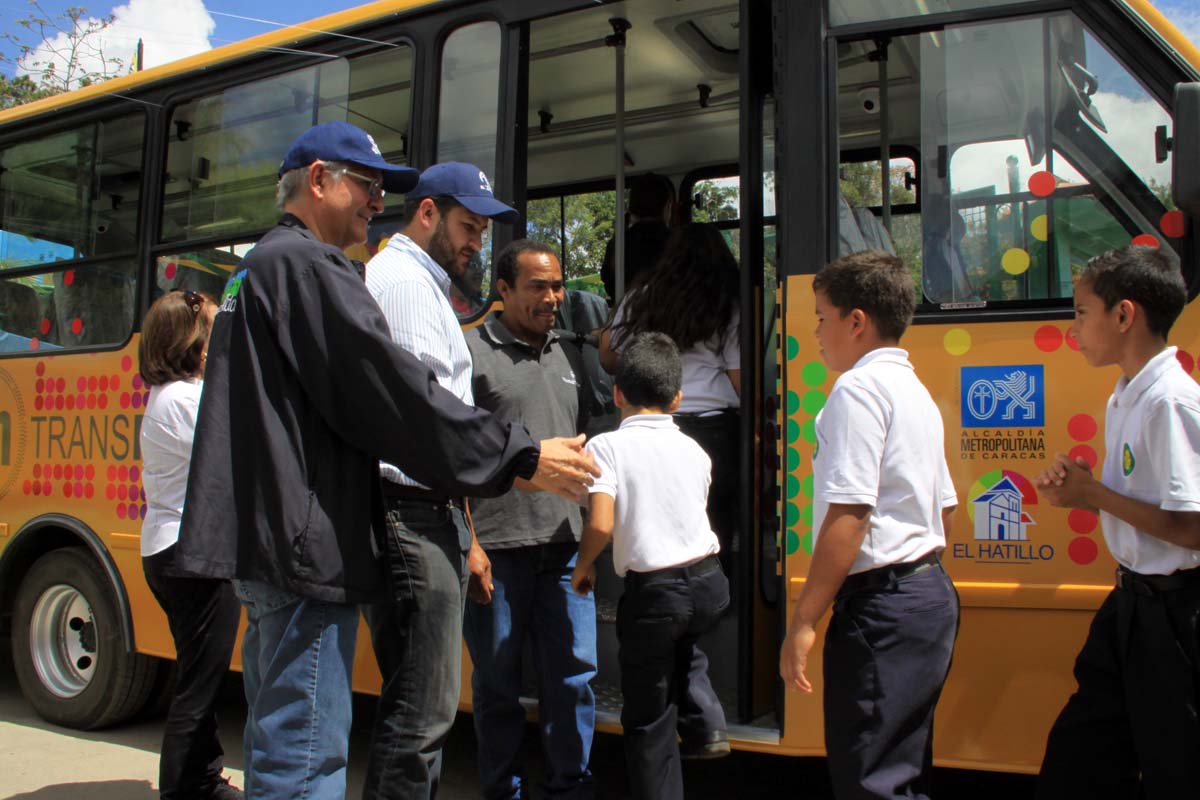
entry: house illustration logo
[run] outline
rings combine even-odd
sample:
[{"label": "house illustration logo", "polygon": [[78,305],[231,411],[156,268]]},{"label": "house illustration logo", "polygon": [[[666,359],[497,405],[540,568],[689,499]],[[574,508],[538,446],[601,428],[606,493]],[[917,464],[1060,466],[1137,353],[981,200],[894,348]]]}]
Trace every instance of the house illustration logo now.
[{"label": "house illustration logo", "polygon": [[1036,524],[1030,515],[1022,509],[1022,493],[1010,477],[1005,476],[974,498],[974,536],[975,540],[998,541],[1028,541],[1028,526]]},{"label": "house illustration logo", "polygon": [[951,542],[947,547],[952,558],[972,561],[978,564],[997,565],[1025,564],[1051,561],[1055,555],[1055,547],[1047,542],[1030,541],[1030,526],[1037,524],[1026,509],[1037,506],[1039,499],[1035,487],[1023,474],[1012,470],[1003,469],[988,472],[980,476],[972,485],[967,495],[967,513],[972,522],[973,538],[964,529],[961,535],[965,540]]}]

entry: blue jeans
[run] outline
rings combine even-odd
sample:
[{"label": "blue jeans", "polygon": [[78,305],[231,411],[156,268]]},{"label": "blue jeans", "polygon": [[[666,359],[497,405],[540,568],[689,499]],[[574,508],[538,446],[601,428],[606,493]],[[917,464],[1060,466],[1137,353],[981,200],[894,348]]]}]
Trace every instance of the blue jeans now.
[{"label": "blue jeans", "polygon": [[561,543],[488,551],[495,585],[491,604],[468,603],[464,633],[474,665],[472,680],[473,708],[483,795],[486,800],[508,800],[527,796],[525,770],[519,762],[525,714],[520,702],[523,648],[527,637],[531,641],[538,677],[539,720],[547,765],[547,780],[541,791],[543,797],[591,800],[596,790],[588,766],[595,719],[594,695],[589,682],[596,673],[595,600],[575,594],[569,582],[577,554],[577,544]]},{"label": "blue jeans", "polygon": [[247,612],[248,626],[243,641],[243,678],[248,710],[244,734],[245,796],[253,800],[343,800],[345,793],[349,735],[351,723],[351,682],[359,615],[358,606],[317,601],[257,581],[234,581],[234,589]]},{"label": "blue jeans", "polygon": [[440,777],[442,748],[455,719],[461,686],[462,623],[468,573],[466,561],[471,539],[462,510],[419,500],[387,498],[385,557],[391,601],[365,607],[378,664],[383,679],[369,751],[363,794],[364,800],[423,800],[436,797]]}]

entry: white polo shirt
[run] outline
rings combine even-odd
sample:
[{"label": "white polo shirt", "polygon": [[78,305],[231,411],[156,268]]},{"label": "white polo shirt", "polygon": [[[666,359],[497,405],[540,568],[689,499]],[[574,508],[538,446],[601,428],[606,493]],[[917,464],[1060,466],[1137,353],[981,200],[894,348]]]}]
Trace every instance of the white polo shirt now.
[{"label": "white polo shirt", "polygon": [[944,452],[944,434],[941,414],[901,348],[882,348],[869,352],[836,381],[827,402],[816,418],[817,447],[814,452],[814,540],[819,534],[830,504],[870,505],[869,529],[849,574],[889,565],[912,561],[930,551],[945,549],[945,535],[941,518],[941,509],[958,504]]},{"label": "white polo shirt", "polygon": [[711,473],[711,460],[695,441],[680,431],[669,415],[638,415],[624,419],[617,430],[591,439],[586,446],[602,473],[590,488],[590,492],[607,494],[615,499],[614,531],[612,535],[614,568],[617,575],[624,576],[628,570],[643,572],[690,564],[719,551],[720,546],[708,520],[706,506]]},{"label": "white polo shirt", "polygon": [[197,377],[152,387],[145,408],[140,431],[140,443],[142,455],[142,483],[146,494],[147,512],[141,529],[140,550],[142,556],[150,556],[165,550],[177,542],[186,492],[194,434],[203,382]]},{"label": "white polo shirt", "polygon": [[[1200,387],[1178,364],[1175,347],[1169,347],[1146,363],[1131,381],[1121,376],[1107,404],[1105,432],[1106,453],[1101,481],[1117,493],[1173,511],[1200,512]],[[1200,567],[1200,552],[1160,540],[1103,511],[1100,516],[1104,538],[1115,559],[1126,568],[1144,574],[1166,575],[1181,569]]]}]

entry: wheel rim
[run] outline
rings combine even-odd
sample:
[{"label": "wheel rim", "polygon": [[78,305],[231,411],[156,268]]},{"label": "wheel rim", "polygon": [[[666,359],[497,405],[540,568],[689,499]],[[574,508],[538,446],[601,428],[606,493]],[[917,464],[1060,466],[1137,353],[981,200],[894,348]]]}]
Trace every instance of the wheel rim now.
[{"label": "wheel rim", "polygon": [[51,693],[62,698],[73,698],[87,688],[94,673],[97,653],[95,622],[91,606],[83,594],[73,587],[61,584],[50,587],[42,593],[33,610],[30,627],[30,646],[33,664],[42,683]]}]

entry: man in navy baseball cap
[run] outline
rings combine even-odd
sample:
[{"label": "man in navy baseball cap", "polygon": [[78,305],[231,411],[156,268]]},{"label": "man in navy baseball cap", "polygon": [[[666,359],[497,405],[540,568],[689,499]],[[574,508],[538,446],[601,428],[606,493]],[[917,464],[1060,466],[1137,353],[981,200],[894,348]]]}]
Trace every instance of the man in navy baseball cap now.
[{"label": "man in navy baseball cap", "polygon": [[421,173],[418,183],[407,195],[408,201],[425,198],[451,197],[472,213],[506,224],[516,223],[520,218],[519,212],[495,198],[489,181],[484,172],[474,165],[460,162],[444,162],[430,167]]},{"label": "man in navy baseball cap", "polygon": [[407,192],[418,184],[419,172],[412,167],[389,164],[383,157],[379,148],[372,137],[360,128],[344,121],[333,121],[314,126],[300,136],[292,143],[279,168],[279,177],[292,170],[308,166],[316,161],[330,161],[341,162],[381,171],[381,188],[386,191],[401,193]]}]

